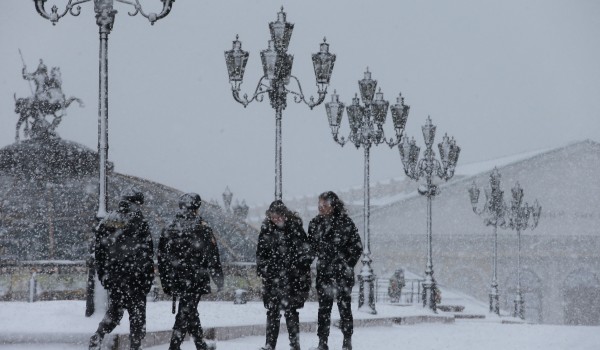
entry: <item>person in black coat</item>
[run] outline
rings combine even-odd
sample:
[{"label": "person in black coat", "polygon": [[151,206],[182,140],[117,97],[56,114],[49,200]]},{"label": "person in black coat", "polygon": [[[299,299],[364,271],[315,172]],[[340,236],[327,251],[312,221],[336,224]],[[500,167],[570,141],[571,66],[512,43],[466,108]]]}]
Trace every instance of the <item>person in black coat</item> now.
[{"label": "person in black coat", "polygon": [[217,243],[211,228],[197,213],[201,203],[200,195],[193,193],[181,195],[179,206],[182,210],[162,233],[159,241],[158,262],[161,284],[164,292],[175,297],[179,297],[179,304],[170,344],[169,350],[179,350],[186,334],[189,333],[193,338],[197,350],[215,349],[214,344],[208,345],[203,339],[203,334],[198,311],[198,305],[202,295],[211,293],[210,280],[211,276],[219,291],[223,288],[224,278]]},{"label": "person in black coat", "polygon": [[263,300],[267,313],[266,344],[262,349],[267,350],[275,349],[279,332],[280,320],[281,316],[280,312],[284,311],[291,349],[300,350],[299,333],[299,315],[297,309],[302,308],[308,296],[310,287],[310,265],[313,259],[308,238],[302,226],[302,221],[297,214],[290,211],[281,200],[275,200],[266,212],[266,217],[262,225],[258,241],[256,257],[257,271],[258,276],[262,278],[263,288]]},{"label": "person in black coat", "polygon": [[351,339],[353,332],[353,318],[351,310],[351,292],[355,282],[354,268],[360,258],[362,250],[362,245],[358,231],[354,223],[347,214],[343,203],[334,192],[329,191],[320,194],[318,207],[319,213],[309,224],[309,236],[312,249],[317,258],[317,278],[316,283],[319,306],[318,315],[318,327],[317,334],[319,338],[318,350],[328,350],[327,342],[330,331],[331,314],[333,302],[336,299],[340,315],[340,327],[344,337],[342,350],[352,350]]},{"label": "person in black coat", "polygon": [[145,335],[146,313],[146,297],[151,287],[154,276],[153,249],[153,243],[148,224],[139,207],[145,201],[142,193],[134,189],[129,189],[123,195],[119,203],[118,209],[109,213],[99,224],[96,229],[95,246],[95,257],[97,273],[102,286],[108,291],[109,297],[108,308],[104,317],[100,323],[96,332],[90,339],[89,349],[100,349],[100,345],[105,334],[110,333],[119,323],[126,309],[129,315],[130,325],[130,349],[140,349],[142,340]]}]

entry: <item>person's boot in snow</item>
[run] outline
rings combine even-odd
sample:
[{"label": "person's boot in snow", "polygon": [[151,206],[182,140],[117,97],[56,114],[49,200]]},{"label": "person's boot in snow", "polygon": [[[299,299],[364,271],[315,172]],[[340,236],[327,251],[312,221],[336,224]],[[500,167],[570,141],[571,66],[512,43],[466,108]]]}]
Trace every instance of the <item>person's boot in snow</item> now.
[{"label": "person's boot in snow", "polygon": [[290,350],[301,350],[300,345],[300,343],[298,333],[297,333],[293,336],[289,335],[290,346]]},{"label": "person's boot in snow", "polygon": [[197,350],[216,350],[216,345],[214,342],[210,342],[208,343],[202,340],[200,341],[194,341],[194,343],[196,347]]},{"label": "person's boot in snow", "polygon": [[316,347],[311,348],[311,350],[329,350],[326,339],[320,339],[319,342],[318,346]]},{"label": "person's boot in snow", "polygon": [[185,336],[182,332],[178,330],[174,330],[170,341],[169,350],[180,350],[180,346],[183,341]]},{"label": "person's boot in snow", "polygon": [[134,337],[130,336],[130,350],[141,350],[141,340],[136,337]]},{"label": "person's boot in snow", "polygon": [[100,333],[96,332],[91,337],[89,343],[89,350],[100,350],[101,346],[102,336]]},{"label": "person's boot in snow", "polygon": [[274,350],[274,347],[273,347],[269,345],[266,345],[262,347],[258,350]]},{"label": "person's boot in snow", "polygon": [[352,346],[351,339],[350,337],[344,337],[343,341],[342,350],[352,350]]}]

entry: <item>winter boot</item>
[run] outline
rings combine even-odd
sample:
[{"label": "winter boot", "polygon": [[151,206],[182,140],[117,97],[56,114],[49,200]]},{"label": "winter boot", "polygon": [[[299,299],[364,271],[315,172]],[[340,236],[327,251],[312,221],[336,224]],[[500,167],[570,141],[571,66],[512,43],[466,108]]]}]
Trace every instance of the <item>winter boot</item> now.
[{"label": "winter boot", "polygon": [[274,350],[274,348],[269,345],[266,345],[260,348],[258,349],[261,350]]},{"label": "winter boot", "polygon": [[130,340],[130,350],[141,350],[141,341],[137,340]]},{"label": "winter boot", "polygon": [[210,342],[208,343],[202,340],[200,341],[194,341],[195,347],[196,345],[196,350],[216,350],[216,345],[214,342]]},{"label": "winter boot", "polygon": [[343,341],[342,350],[352,350],[352,346],[351,339],[350,337],[344,337]]},{"label": "winter boot", "polygon": [[290,350],[301,350],[300,345],[299,335],[297,333],[295,336],[291,336],[289,337],[290,343]]},{"label": "winter boot", "polygon": [[172,336],[170,341],[169,350],[180,350],[180,346],[184,339],[185,335],[185,334],[178,330],[173,330]]},{"label": "winter boot", "polygon": [[96,332],[91,337],[89,343],[89,350],[100,350],[101,346],[102,339],[103,337],[100,333]]}]

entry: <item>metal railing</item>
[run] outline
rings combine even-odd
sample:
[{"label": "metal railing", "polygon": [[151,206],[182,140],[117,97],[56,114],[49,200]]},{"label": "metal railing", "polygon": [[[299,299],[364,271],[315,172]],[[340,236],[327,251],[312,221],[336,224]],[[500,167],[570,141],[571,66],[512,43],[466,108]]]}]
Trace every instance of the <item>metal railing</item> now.
[{"label": "metal railing", "polygon": [[[398,303],[403,304],[418,304],[422,303],[422,293],[423,289],[422,284],[425,279],[405,279],[405,284],[403,288],[402,286],[400,299]],[[375,302],[390,303],[391,299],[388,293],[389,282],[389,278],[376,278],[375,283]],[[358,300],[359,289],[355,286],[352,292],[352,300]]]}]

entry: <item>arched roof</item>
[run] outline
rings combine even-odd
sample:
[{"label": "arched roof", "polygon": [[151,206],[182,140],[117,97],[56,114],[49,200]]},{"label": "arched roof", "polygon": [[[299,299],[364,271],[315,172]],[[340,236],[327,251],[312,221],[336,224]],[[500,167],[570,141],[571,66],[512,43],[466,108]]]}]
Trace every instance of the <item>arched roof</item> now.
[{"label": "arched roof", "polygon": [[[19,260],[85,260],[88,253],[88,249],[96,219],[98,192],[98,154],[82,145],[55,137],[25,140],[0,149],[0,259]],[[113,209],[121,192],[132,186],[139,188],[145,195],[144,213],[149,222],[156,246],[160,232],[174,216],[178,209],[178,198],[182,192],[167,186],[133,176],[115,173],[109,165],[108,186],[109,210]],[[257,237],[257,231],[238,218],[222,210],[219,206],[204,201],[199,212],[214,230],[220,249],[222,262],[246,261],[254,261]]]}]

